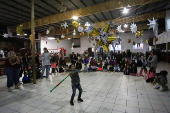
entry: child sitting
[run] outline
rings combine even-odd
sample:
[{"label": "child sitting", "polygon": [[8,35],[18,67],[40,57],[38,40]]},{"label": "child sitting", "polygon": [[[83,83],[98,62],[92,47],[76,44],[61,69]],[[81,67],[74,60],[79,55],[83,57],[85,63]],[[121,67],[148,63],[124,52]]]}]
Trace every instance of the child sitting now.
[{"label": "child sitting", "polygon": [[84,68],[84,72],[87,72],[88,70],[87,64],[85,64]]},{"label": "child sitting", "polygon": [[145,69],[147,68],[144,66],[142,66],[140,71],[139,74],[141,76],[143,76],[144,70]]},{"label": "child sitting", "polygon": [[98,71],[102,71],[102,63],[100,62],[98,69]]},{"label": "child sitting", "polygon": [[155,79],[154,83],[156,83],[157,81],[157,83],[154,87],[154,89],[158,89],[158,87],[160,91],[165,91],[170,89],[167,88],[169,87],[165,85],[168,83],[167,78],[167,76],[168,72],[164,70],[160,72],[160,73]]},{"label": "child sitting", "polygon": [[117,65],[117,61],[115,59],[114,61],[114,65]]},{"label": "child sitting", "polygon": [[114,70],[113,66],[111,65],[110,64],[109,71],[109,72],[113,72]]},{"label": "child sitting", "polygon": [[114,68],[115,72],[119,72],[119,68],[117,64],[115,64]]},{"label": "child sitting", "polygon": [[53,60],[51,63],[52,72],[51,70],[52,77],[53,75],[53,78],[56,72],[56,67],[57,69],[56,62],[55,64]]},{"label": "child sitting", "polygon": [[107,72],[107,66],[108,65],[104,64],[103,68],[104,69],[102,70]]},{"label": "child sitting", "polygon": [[88,72],[92,72],[91,64],[90,66],[89,64]]},{"label": "child sitting", "polygon": [[143,60],[142,64],[145,68],[146,66],[146,62],[147,61]]},{"label": "child sitting", "polygon": [[147,73],[147,78],[146,82],[148,83],[151,82],[151,84],[154,80],[156,75],[154,67],[151,67],[149,71]]},{"label": "child sitting", "polygon": [[92,67],[92,71],[96,71],[97,70],[95,65],[90,66]]},{"label": "child sitting", "polygon": [[130,75],[130,69],[129,65],[127,65],[125,64],[124,74],[126,75]]},{"label": "child sitting", "polygon": [[25,83],[31,83],[31,78],[30,78],[26,75],[29,73],[25,72],[24,75],[23,79],[22,77],[22,82]]},{"label": "child sitting", "polygon": [[147,69],[145,68],[143,72],[143,76],[146,81],[147,78]]}]

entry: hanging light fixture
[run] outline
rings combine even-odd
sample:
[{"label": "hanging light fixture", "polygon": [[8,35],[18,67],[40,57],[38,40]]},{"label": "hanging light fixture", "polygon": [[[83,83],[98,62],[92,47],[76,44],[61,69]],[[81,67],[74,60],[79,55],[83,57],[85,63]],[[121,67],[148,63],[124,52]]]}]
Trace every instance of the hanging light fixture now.
[{"label": "hanging light fixture", "polygon": [[72,19],[74,20],[78,20],[78,17],[77,16],[73,16]]},{"label": "hanging light fixture", "polygon": [[128,9],[125,7],[123,11],[124,14],[127,14],[128,13]]},{"label": "hanging light fixture", "polygon": [[129,26],[126,24],[123,26],[126,28]]}]

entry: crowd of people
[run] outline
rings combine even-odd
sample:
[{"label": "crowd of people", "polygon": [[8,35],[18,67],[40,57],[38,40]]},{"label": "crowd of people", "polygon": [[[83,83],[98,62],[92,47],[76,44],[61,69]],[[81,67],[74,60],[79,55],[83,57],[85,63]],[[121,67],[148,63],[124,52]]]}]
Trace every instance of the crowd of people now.
[{"label": "crowd of people", "polygon": [[[157,85],[153,88],[158,88],[158,83],[161,91],[165,90],[169,90],[168,89],[166,85],[167,83],[167,79],[166,77],[168,73],[165,70],[158,73],[156,73],[156,71],[158,60],[157,56],[155,52],[156,51],[146,52],[146,54],[140,53],[133,53],[128,50],[125,52],[119,53],[121,52],[115,53],[114,53],[112,57],[109,57],[105,59],[100,58],[98,59],[92,58],[94,57],[89,57],[87,52],[86,51],[83,55],[77,54],[77,55],[73,52],[70,56],[71,65],[66,64],[64,55],[63,54],[61,50],[58,54],[56,53],[49,53],[47,49],[48,48],[44,48],[44,52],[39,56],[38,54],[35,59],[36,63],[36,71],[37,79],[39,78],[43,79],[44,73],[46,69],[46,71],[45,76],[47,80],[51,74],[53,76],[57,73],[68,72],[72,71],[70,69],[73,64],[79,72],[92,72],[99,71],[108,72],[110,73],[115,72],[119,73],[120,72],[124,73],[124,75],[139,76],[143,76],[147,83],[153,83],[153,84],[157,83]],[[26,51],[22,57],[22,58],[17,57],[14,51],[10,51],[7,58],[6,59],[5,63],[6,67],[7,83],[8,90],[11,91],[11,87],[12,87],[14,82],[14,84],[16,89],[18,88],[19,80],[20,77],[23,77],[22,80],[23,83],[28,83],[32,81],[32,71],[33,67],[31,65],[31,56],[29,56]],[[138,66],[142,68],[139,70]],[[147,69],[148,66],[151,69]]]}]

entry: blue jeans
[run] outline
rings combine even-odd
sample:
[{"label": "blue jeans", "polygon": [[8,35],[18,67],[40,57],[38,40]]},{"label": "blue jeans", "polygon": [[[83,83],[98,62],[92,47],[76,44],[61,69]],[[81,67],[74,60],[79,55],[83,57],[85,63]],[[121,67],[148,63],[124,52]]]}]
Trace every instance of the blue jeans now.
[{"label": "blue jeans", "polygon": [[41,78],[43,78],[43,75],[46,68],[46,77],[47,79],[49,75],[50,65],[46,65],[42,66],[42,69]]},{"label": "blue jeans", "polygon": [[6,71],[7,79],[7,87],[12,87],[13,86],[13,82],[16,86],[19,82],[19,74],[20,70],[18,69],[6,68],[5,71]]},{"label": "blue jeans", "polygon": [[73,92],[71,97],[71,101],[73,101],[76,93],[76,87],[79,91],[78,99],[79,98],[81,98],[82,90],[81,86],[78,82],[78,84],[72,84],[72,90]]}]

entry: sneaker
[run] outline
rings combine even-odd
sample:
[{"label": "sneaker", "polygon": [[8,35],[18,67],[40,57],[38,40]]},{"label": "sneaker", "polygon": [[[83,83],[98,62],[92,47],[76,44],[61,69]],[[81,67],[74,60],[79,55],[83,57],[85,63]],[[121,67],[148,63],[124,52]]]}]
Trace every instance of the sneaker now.
[{"label": "sneaker", "polygon": [[84,101],[80,98],[76,99],[81,102],[82,102]]},{"label": "sneaker", "polygon": [[73,101],[70,101],[70,105],[74,106],[74,105]]},{"label": "sneaker", "polygon": [[8,92],[12,92],[11,88],[8,88]]}]

